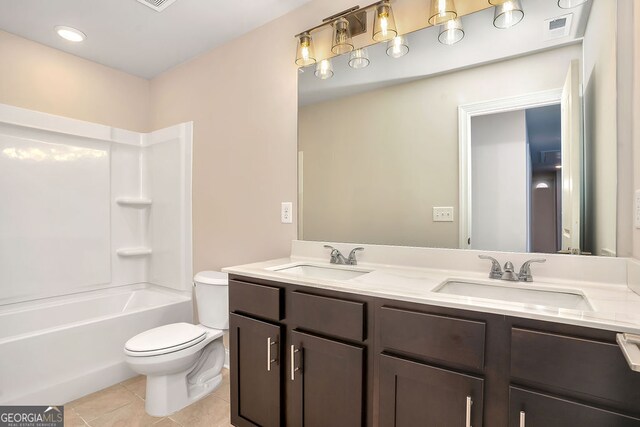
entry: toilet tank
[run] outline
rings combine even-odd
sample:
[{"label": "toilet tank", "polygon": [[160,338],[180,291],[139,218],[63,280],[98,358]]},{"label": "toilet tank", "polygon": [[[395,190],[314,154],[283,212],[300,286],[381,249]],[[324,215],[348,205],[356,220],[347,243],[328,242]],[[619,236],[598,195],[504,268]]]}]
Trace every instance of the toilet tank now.
[{"label": "toilet tank", "polygon": [[228,290],[228,274],[215,271],[204,271],[195,275],[194,279],[195,295],[199,319],[199,323],[207,327],[217,329],[229,329]]}]

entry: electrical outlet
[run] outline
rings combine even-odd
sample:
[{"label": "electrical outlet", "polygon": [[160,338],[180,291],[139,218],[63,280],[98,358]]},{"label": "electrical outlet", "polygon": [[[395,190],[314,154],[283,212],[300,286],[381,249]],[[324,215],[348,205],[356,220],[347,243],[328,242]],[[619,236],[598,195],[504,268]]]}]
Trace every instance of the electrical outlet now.
[{"label": "electrical outlet", "polygon": [[636,190],[635,192],[634,203],[634,227],[640,229],[640,190]]},{"label": "electrical outlet", "polygon": [[292,202],[282,202],[281,205],[281,223],[285,224],[289,224],[292,223]]},{"label": "electrical outlet", "polygon": [[454,207],[433,207],[433,222],[453,222],[454,220],[453,216],[454,216]]}]

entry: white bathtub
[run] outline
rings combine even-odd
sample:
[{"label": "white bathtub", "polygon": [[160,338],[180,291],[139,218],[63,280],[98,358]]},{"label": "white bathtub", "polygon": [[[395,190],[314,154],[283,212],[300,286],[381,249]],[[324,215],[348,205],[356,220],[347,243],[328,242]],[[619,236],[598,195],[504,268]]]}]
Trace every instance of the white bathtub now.
[{"label": "white bathtub", "polygon": [[135,375],[124,363],[123,344],[131,337],[145,330],[173,322],[192,322],[192,302],[190,297],[152,285],[137,285],[101,291],[81,293],[71,296],[0,306],[0,404],[59,405],[114,384]]}]

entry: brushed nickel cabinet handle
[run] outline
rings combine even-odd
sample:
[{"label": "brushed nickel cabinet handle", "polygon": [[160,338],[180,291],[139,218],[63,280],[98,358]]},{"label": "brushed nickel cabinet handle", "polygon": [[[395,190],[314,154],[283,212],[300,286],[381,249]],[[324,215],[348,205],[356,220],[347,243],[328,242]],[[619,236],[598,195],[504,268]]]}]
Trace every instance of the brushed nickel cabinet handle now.
[{"label": "brushed nickel cabinet handle", "polygon": [[520,413],[519,427],[525,427],[525,413],[526,412],[522,411]]},{"label": "brushed nickel cabinet handle", "polygon": [[300,367],[295,367],[295,354],[300,352],[300,350],[295,348],[295,344],[290,346],[291,360],[291,372],[290,370],[291,381],[295,381],[295,372],[300,370]]},{"label": "brushed nickel cabinet handle", "polygon": [[467,395],[466,402],[466,418],[465,427],[472,427],[471,424],[471,409],[473,402],[471,397]]},{"label": "brushed nickel cabinet handle", "polygon": [[272,357],[271,350],[272,346],[277,345],[277,340],[273,340],[273,342],[271,337],[267,337],[267,371],[271,371],[271,366],[273,363],[277,363],[277,357],[273,358]]}]

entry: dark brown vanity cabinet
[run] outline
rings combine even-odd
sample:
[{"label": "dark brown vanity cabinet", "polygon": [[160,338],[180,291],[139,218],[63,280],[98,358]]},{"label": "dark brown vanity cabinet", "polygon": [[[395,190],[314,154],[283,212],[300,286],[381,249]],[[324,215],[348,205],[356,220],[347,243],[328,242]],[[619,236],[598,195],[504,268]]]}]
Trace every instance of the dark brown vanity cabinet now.
[{"label": "dark brown vanity cabinet", "polygon": [[368,415],[372,392],[367,381],[369,377],[367,343],[366,302],[340,297],[300,291],[293,286],[267,282],[255,283],[232,277],[230,290],[231,422],[237,426],[258,426],[351,427],[371,425],[373,419]]},{"label": "dark brown vanity cabinet", "polygon": [[563,327],[564,331],[546,331],[531,328],[511,327],[511,341],[509,407],[509,427],[573,426],[640,427],[640,374],[630,370],[612,334],[604,331],[590,331],[583,328]]},{"label": "dark brown vanity cabinet", "polygon": [[586,427],[639,427],[640,419],[577,402],[516,387],[510,387],[509,420],[509,427],[569,427],[573,426]]},{"label": "dark brown vanity cabinet", "polygon": [[321,427],[330,426],[341,427],[362,426],[364,421],[364,349],[361,347],[293,330],[291,334],[293,364],[290,373],[293,386],[291,398],[294,426]]},{"label": "dark brown vanity cabinet", "polygon": [[483,376],[485,353],[485,322],[466,319],[400,307],[383,306],[376,311],[379,385],[379,414],[381,427],[440,426],[482,426],[484,421],[484,380]]},{"label": "dark brown vanity cabinet", "polygon": [[380,358],[379,407],[380,427],[448,426],[483,426],[483,378],[468,375],[393,356],[382,354]]},{"label": "dark brown vanity cabinet", "polygon": [[231,421],[235,426],[352,427],[640,427],[640,374],[630,369],[615,341],[615,332],[480,312],[370,297],[289,284],[232,276],[230,286]]},{"label": "dark brown vanity cabinet", "polygon": [[279,427],[282,421],[281,388],[281,355],[280,357],[282,330],[280,326],[232,313],[230,317],[230,340],[233,344],[230,363],[233,377],[231,384],[231,395],[235,397],[232,417],[232,423],[237,426],[248,426]]}]

